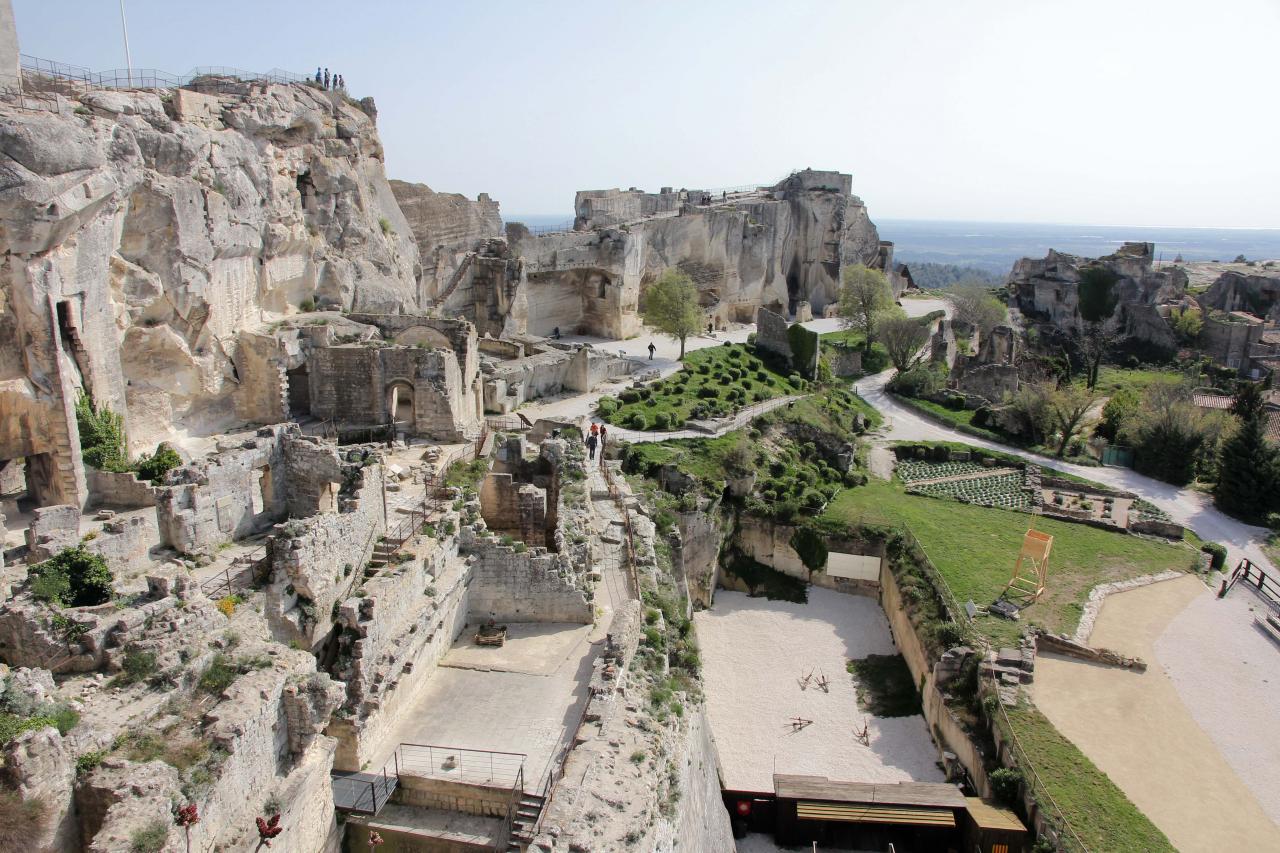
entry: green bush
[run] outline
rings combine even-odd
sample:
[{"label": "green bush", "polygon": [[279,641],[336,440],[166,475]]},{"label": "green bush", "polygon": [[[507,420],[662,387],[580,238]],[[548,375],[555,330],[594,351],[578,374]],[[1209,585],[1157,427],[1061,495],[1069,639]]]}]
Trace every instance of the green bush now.
[{"label": "green bush", "polygon": [[109,601],[113,593],[113,576],[104,559],[78,546],[66,549],[50,559],[31,567],[29,571],[32,594],[37,598],[57,605],[78,607],[98,605]]},{"label": "green bush", "polygon": [[168,838],[169,828],[167,821],[157,818],[144,827],[134,830],[130,837],[130,853],[157,853],[164,849]]},{"label": "green bush", "polygon": [[85,464],[101,470],[114,471],[127,470],[128,464],[123,417],[106,408],[95,409],[87,395],[81,392],[75,407],[83,460]]},{"label": "green bush", "polygon": [[140,650],[134,647],[126,648],[125,655],[121,662],[122,671],[116,680],[121,684],[127,685],[147,680],[157,672],[158,668],[157,655],[153,652]]},{"label": "green bush", "polygon": [[218,696],[228,688],[235,680],[239,673],[237,669],[230,660],[224,654],[217,654],[199,680],[198,685],[199,689],[211,695]]},{"label": "green bush", "polygon": [[619,406],[619,401],[610,397],[603,397],[596,403],[596,411],[602,417],[606,417],[616,411]]},{"label": "green bush", "polygon": [[622,404],[632,404],[637,402],[641,399],[640,395],[636,389],[626,389],[619,394],[618,397]]},{"label": "green bush", "polygon": [[1213,542],[1205,542],[1200,549],[1204,552],[1210,554],[1212,558],[1210,566],[1212,570],[1221,570],[1227,558],[1227,549],[1219,543]]},{"label": "green bush", "polygon": [[644,413],[637,411],[631,415],[629,423],[630,428],[639,431],[644,431],[648,429],[648,421]]},{"label": "green bush", "polygon": [[1007,806],[1014,806],[1018,801],[1020,787],[1023,781],[1022,773],[1015,769],[1001,767],[995,770],[988,776],[996,799]]},{"label": "green bush", "polygon": [[137,460],[135,467],[138,478],[155,483],[160,482],[166,473],[182,464],[182,458],[166,443],[162,442],[156,449],[155,453],[151,455],[144,455]]}]

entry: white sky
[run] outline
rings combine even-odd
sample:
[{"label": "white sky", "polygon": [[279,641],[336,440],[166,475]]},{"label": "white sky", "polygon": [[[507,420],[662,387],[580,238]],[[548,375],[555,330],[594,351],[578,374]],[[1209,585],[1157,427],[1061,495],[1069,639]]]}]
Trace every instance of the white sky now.
[{"label": "white sky", "polygon": [[[127,0],[134,65],[183,73],[196,64],[313,71],[317,62],[344,72],[354,94],[375,96],[390,175],[472,195],[485,190],[502,203],[504,214],[571,212],[574,190],[615,186],[716,186],[768,182],[805,165],[849,172],[874,217],[1144,225],[1280,227],[1280,107],[1276,98],[1280,0],[1015,0],[772,0],[658,0],[623,2],[307,2]],[[23,52],[98,69],[124,66],[117,3],[106,0],[13,0]]]}]

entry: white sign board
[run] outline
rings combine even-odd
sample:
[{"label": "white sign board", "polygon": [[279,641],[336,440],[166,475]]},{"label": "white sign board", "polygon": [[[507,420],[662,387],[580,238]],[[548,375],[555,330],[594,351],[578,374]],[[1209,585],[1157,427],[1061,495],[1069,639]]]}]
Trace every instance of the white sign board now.
[{"label": "white sign board", "polygon": [[880,576],[882,558],[874,555],[860,555],[829,552],[825,573],[833,577],[856,580],[878,581]]}]

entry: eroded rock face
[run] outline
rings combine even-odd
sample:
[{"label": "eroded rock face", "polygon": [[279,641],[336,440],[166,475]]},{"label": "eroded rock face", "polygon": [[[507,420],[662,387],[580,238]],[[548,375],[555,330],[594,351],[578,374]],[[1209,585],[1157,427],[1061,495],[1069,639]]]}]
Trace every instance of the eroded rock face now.
[{"label": "eroded rock face", "polygon": [[308,302],[379,313],[416,308],[418,250],[383,173],[382,150],[371,115],[346,97],[300,85],[245,85],[237,94],[205,95],[189,92],[94,92],[61,114],[0,109],[0,245],[4,250],[0,287],[0,459],[47,455],[52,461],[38,487],[40,503],[82,504],[85,490],[71,405],[82,387],[97,404],[124,415],[134,454],[180,432],[205,433],[235,420],[240,380],[233,365],[240,332]]},{"label": "eroded rock face", "polygon": [[498,203],[482,192],[474,202],[461,194],[436,192],[426,185],[392,180],[389,185],[417,243],[421,267],[420,283],[423,300],[439,300],[475,260],[468,258],[484,240],[502,237],[503,229]]},{"label": "eroded rock face", "polygon": [[0,751],[0,783],[15,791],[23,802],[37,800],[44,804],[47,819],[41,832],[30,839],[29,849],[33,851],[56,851],[78,849],[80,835],[77,823],[73,790],[76,772],[75,761],[56,728],[48,727],[21,733]]},{"label": "eroded rock face", "polygon": [[1008,286],[1019,310],[1028,317],[1047,322],[1065,332],[1082,329],[1078,290],[1081,269],[1091,265],[1101,265],[1119,276],[1114,288],[1118,298],[1115,316],[1122,323],[1126,333],[1166,348],[1176,347],[1176,341],[1171,330],[1154,311],[1156,305],[1179,300],[1185,294],[1187,279],[1185,272],[1176,266],[1157,271],[1153,270],[1154,246],[1150,243],[1127,243],[1116,253],[1096,259],[1084,258],[1051,250],[1043,259],[1024,258],[1016,262],[1010,274]]}]

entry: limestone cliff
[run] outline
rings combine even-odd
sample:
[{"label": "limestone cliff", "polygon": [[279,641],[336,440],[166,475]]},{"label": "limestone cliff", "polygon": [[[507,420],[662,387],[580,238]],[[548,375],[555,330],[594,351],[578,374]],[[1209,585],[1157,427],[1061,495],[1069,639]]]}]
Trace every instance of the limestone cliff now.
[{"label": "limestone cliff", "polygon": [[1118,298],[1115,315],[1127,334],[1165,349],[1176,349],[1177,342],[1165,319],[1157,309],[1159,305],[1180,300],[1186,294],[1187,276],[1178,266],[1157,271],[1153,269],[1154,246],[1150,243],[1126,243],[1116,253],[1096,259],[1084,258],[1051,250],[1043,259],[1023,258],[1014,264],[1008,283],[1013,305],[1030,318],[1048,323],[1060,330],[1070,332],[1081,328],[1078,288],[1081,268],[1095,264],[1106,267],[1118,276],[1114,287]]},{"label": "limestone cliff", "polygon": [[818,314],[836,301],[843,267],[861,263],[892,272],[892,244],[882,242],[862,200],[851,194],[852,178],[845,173],[807,170],[795,173],[774,186],[730,195],[688,190],[645,193],[638,190],[581,191],[576,195],[574,230],[536,236],[517,222],[507,224],[505,242],[491,234],[497,219],[496,205],[483,195],[475,202],[393,182],[393,187],[415,231],[423,261],[422,293],[449,314],[458,314],[474,322],[480,334],[551,334],[555,329],[621,339],[639,333],[638,305],[643,289],[669,268],[681,269],[697,283],[708,323],[753,322],[758,305],[790,314],[804,301]]},{"label": "limestone cliff", "polygon": [[0,460],[45,458],[42,502],[79,502],[85,495],[72,405],[81,387],[99,404],[125,415],[133,453],[179,434],[209,432],[235,420],[239,378],[233,365],[240,332],[308,304],[390,313],[416,306],[417,245],[385,178],[372,101],[354,102],[342,95],[299,85],[264,85],[224,81],[226,94],[204,95],[185,90],[92,91],[62,101],[60,113],[21,110],[0,102],[0,244],[4,251],[0,300]]},{"label": "limestone cliff", "polygon": [[392,180],[390,186],[417,243],[421,264],[420,287],[423,300],[441,300],[474,260],[469,256],[484,240],[501,237],[503,227],[498,204],[482,192],[474,202],[459,194],[437,192],[425,185]]}]

